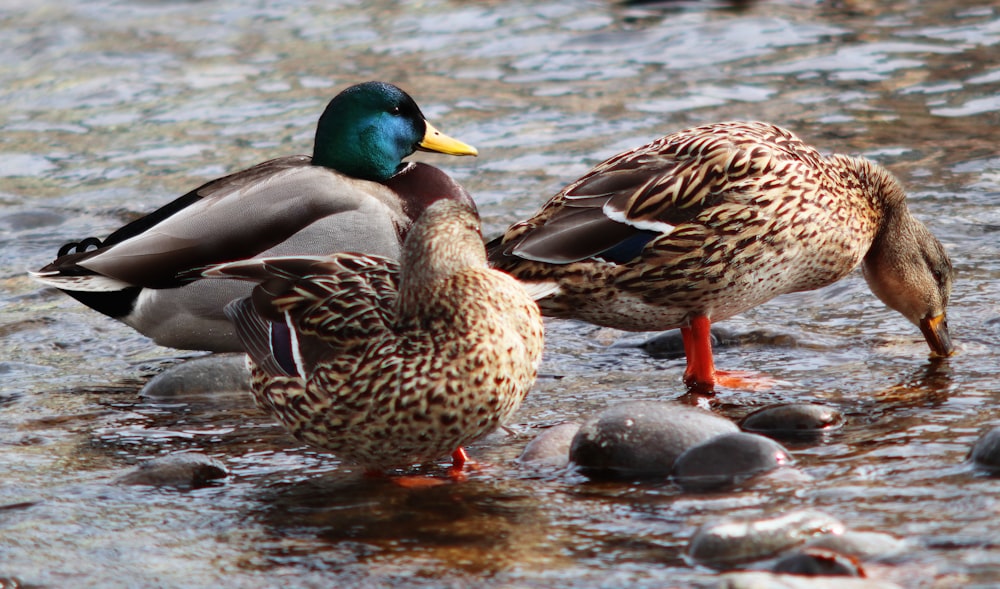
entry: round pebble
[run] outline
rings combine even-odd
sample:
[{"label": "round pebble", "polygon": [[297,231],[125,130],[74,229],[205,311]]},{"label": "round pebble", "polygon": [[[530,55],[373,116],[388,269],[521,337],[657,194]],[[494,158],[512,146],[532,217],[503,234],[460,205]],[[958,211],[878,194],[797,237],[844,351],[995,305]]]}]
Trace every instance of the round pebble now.
[{"label": "round pebble", "polygon": [[843,534],[828,534],[815,537],[808,542],[808,546],[823,548],[865,560],[883,558],[903,553],[908,549],[908,543],[904,540],[883,532],[846,530]]},{"label": "round pebble", "polygon": [[772,567],[772,572],[811,576],[835,576],[866,577],[860,562],[855,559],[828,549],[812,547],[806,547],[781,557]]},{"label": "round pebble", "polygon": [[141,397],[166,398],[220,392],[248,392],[250,388],[250,377],[246,362],[246,356],[242,354],[215,354],[207,356],[195,358],[170,367],[148,381],[140,392]]},{"label": "round pebble", "polygon": [[580,423],[572,422],[566,422],[545,429],[527,444],[518,459],[520,463],[541,466],[554,466],[558,467],[565,466],[569,460],[569,450],[574,437],[581,427]]},{"label": "round pebble", "polygon": [[769,438],[754,434],[737,432],[718,436],[687,450],[678,457],[674,465],[673,476],[674,481],[686,490],[710,490],[733,485],[758,474],[791,464],[793,460],[785,448]]},{"label": "round pebble", "polygon": [[740,424],[741,429],[774,438],[783,439],[799,439],[817,436],[839,428],[844,424],[844,417],[838,410],[818,404],[806,403],[790,403],[765,407],[747,415]]},{"label": "round pebble", "polygon": [[[680,330],[674,329],[657,334],[640,343],[638,347],[652,357],[663,359],[676,359],[685,357],[685,352]],[[719,350],[735,341],[733,333],[725,328],[712,326],[710,332],[710,339],[713,349]]]},{"label": "round pebble", "polygon": [[149,460],[139,465],[136,469],[119,479],[118,483],[132,485],[145,485],[163,487],[196,488],[205,486],[229,475],[225,465],[217,459],[198,453],[185,453],[181,454],[171,454]]},{"label": "round pebble", "polygon": [[772,518],[762,519],[728,518],[702,525],[696,532],[690,541],[688,553],[694,560],[713,568],[724,570],[738,564],[748,563],[775,557],[780,553],[803,544],[811,537],[822,534],[840,534],[846,530],[840,521],[825,513],[812,510],[798,510]]},{"label": "round pebble", "polygon": [[0,224],[5,225],[12,231],[20,231],[53,226],[63,223],[67,218],[63,215],[52,211],[44,210],[35,210],[33,211],[22,211],[0,216]]},{"label": "round pebble", "polygon": [[598,479],[649,478],[669,476],[678,456],[689,448],[720,434],[739,431],[737,427],[730,421],[706,411],[675,403],[644,401],[618,404],[583,424],[573,439],[570,449],[570,459],[585,476]]},{"label": "round pebble", "polygon": [[719,577],[719,582],[712,586],[718,589],[901,589],[900,585],[888,581],[862,578],[836,576],[828,577],[803,576],[759,571],[749,572],[728,573]]},{"label": "round pebble", "polygon": [[970,455],[974,466],[980,469],[996,474],[1000,473],[1000,427],[995,427],[982,436],[975,444],[972,449]]}]

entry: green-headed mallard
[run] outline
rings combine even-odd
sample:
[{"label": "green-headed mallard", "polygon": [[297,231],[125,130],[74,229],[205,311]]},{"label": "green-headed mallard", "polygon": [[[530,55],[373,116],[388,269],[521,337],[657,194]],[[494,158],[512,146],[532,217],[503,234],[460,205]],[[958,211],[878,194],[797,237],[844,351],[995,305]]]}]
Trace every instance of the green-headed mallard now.
[{"label": "green-headed mallard", "polygon": [[887,170],[867,160],[841,155],[825,157],[785,129],[761,122],[727,122],[686,129],[606,160],[551,198],[535,216],[514,225],[488,246],[491,263],[529,285],[545,315],[574,318],[626,330],[681,329],[687,358],[685,381],[693,390],[712,390],[716,379],[709,336],[710,321],[720,321],[783,294],[814,289],[836,282],[861,263],[865,277],[875,295],[920,328],[933,353],[947,357],[953,350],[945,318],[954,272],[943,246],[908,210],[903,189]]},{"label": "green-headed mallard", "polygon": [[458,468],[465,459],[460,447],[492,431],[515,412],[534,381],[543,346],[543,324],[536,304],[515,279],[488,267],[476,212],[462,203],[443,200],[430,205],[408,232],[399,262],[376,256],[344,253],[323,257],[263,258],[225,264],[206,271],[205,276],[237,278],[260,283],[248,298],[233,302],[226,309],[251,360],[253,393],[259,406],[271,413],[299,440],[326,449],[371,471],[435,460],[452,453]]},{"label": "green-headed mallard", "polygon": [[190,284],[189,270],[213,264],[258,256],[331,253],[339,251],[360,251],[396,258],[408,226],[434,199],[447,198],[472,203],[470,196],[445,173],[430,165],[401,161],[418,149],[456,155],[476,155],[476,149],[444,135],[426,122],[417,104],[406,93],[389,83],[369,82],[350,87],[333,98],[318,121],[313,154],[281,157],[212,181],[184,195],[156,211],[117,230],[102,242],[93,238],[62,247],[56,260],[32,275],[40,281],[60,289],[90,307],[127,324],[166,347],[215,351],[243,350],[223,312],[225,304],[250,292],[247,284],[223,280],[202,280]]}]

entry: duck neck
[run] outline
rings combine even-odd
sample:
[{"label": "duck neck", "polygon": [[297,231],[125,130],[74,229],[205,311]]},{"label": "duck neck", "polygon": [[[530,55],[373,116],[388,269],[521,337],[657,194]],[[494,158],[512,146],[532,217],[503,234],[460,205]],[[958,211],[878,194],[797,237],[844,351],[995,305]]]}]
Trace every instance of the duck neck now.
[{"label": "duck neck", "polygon": [[456,279],[459,275],[470,268],[487,267],[485,250],[477,225],[439,225],[431,227],[418,222],[409,233],[404,244],[400,262],[401,269],[398,303],[398,316],[402,322],[447,313],[457,324],[463,319],[454,312],[461,306],[463,290]]},{"label": "duck neck", "polygon": [[883,244],[888,241],[897,241],[899,235],[910,233],[915,220],[910,214],[906,202],[905,192],[895,176],[883,167],[867,159],[844,156],[833,156],[841,160],[845,167],[852,171],[858,185],[859,193],[864,195],[865,202],[861,203],[873,213],[874,233],[872,243],[865,259],[884,249]]}]

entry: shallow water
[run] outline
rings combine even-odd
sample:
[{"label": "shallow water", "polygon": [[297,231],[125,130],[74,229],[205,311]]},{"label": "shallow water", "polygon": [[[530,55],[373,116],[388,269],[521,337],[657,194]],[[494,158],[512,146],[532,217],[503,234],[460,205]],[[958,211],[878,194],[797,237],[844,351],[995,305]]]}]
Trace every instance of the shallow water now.
[{"label": "shallow water", "polygon": [[[11,2],[0,6],[0,309],[0,578],[15,577],[27,586],[434,586],[539,587],[688,586],[711,582],[716,574],[683,559],[684,546],[699,524],[723,515],[769,515],[800,507],[824,509],[854,529],[886,531],[910,541],[909,550],[868,572],[911,588],[1000,585],[1000,484],[968,468],[964,457],[980,432],[999,423],[1000,372],[993,351],[998,342],[1000,150],[1000,10],[988,2],[911,1],[614,3],[610,2],[282,2]],[[184,354],[161,347],[25,277],[24,270],[44,265],[63,242],[106,233],[208,179],[279,154],[309,152],[315,120],[328,99],[342,87],[367,79],[384,79],[408,88],[437,127],[480,148],[478,159],[419,156],[448,170],[476,196],[490,237],[536,208],[546,197],[605,157],[685,126],[723,119],[762,119],[788,126],[823,150],[865,155],[886,164],[909,188],[912,210],[944,241],[959,273],[948,318],[959,354],[931,362],[918,331],[872,297],[859,273],[822,291],[786,296],[725,323],[733,331],[767,329],[793,337],[798,346],[756,345],[719,351],[719,366],[764,372],[777,381],[766,393],[724,391],[717,411],[736,418],[763,404],[811,400],[838,408],[849,417],[846,427],[818,442],[791,446],[802,479],[755,481],[726,494],[683,494],[671,485],[592,484],[568,472],[526,470],[511,462],[540,426],[584,417],[622,400],[678,398],[683,360],[656,360],[628,344],[644,338],[573,322],[550,321],[542,377],[513,425],[514,435],[495,434],[470,450],[484,466],[462,484],[413,491],[359,478],[330,456],[298,446],[242,395],[206,395],[167,400],[138,397],[144,380]],[[233,473],[223,485],[186,492],[114,485],[115,480],[143,458],[193,449],[220,458]]]}]

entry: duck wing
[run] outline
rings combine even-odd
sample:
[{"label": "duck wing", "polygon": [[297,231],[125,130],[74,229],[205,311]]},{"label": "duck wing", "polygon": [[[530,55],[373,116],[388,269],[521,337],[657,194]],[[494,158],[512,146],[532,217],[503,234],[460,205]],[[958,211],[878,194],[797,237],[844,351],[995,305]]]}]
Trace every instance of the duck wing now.
[{"label": "duck wing", "polygon": [[241,279],[259,283],[249,297],[230,303],[226,311],[247,351],[257,364],[273,375],[308,375],[315,365],[352,347],[368,345],[392,336],[396,312],[399,268],[397,262],[381,257],[346,253],[329,256],[302,256],[252,259],[216,266],[204,272],[204,277]]},{"label": "duck wing", "polygon": [[175,287],[191,281],[190,270],[221,262],[251,257],[277,245],[321,219],[371,205],[373,198],[392,215],[402,218],[397,196],[389,188],[377,183],[351,178],[329,169],[312,165],[308,156],[291,156],[269,161],[208,183],[181,197],[155,212],[116,231],[96,250],[65,255],[33,274],[38,280],[60,288],[101,291],[137,286],[156,288]]},{"label": "duck wing", "polygon": [[720,214],[731,215],[755,189],[768,180],[778,161],[799,165],[806,160],[819,161],[822,156],[786,130],[765,123],[732,122],[698,127],[663,137],[647,145],[609,158],[554,196],[534,217],[509,228],[503,237],[490,243],[490,259],[502,268],[504,258],[517,258],[555,264],[567,264],[592,257],[622,264],[638,256],[649,241],[669,235],[678,227],[718,210]]}]

